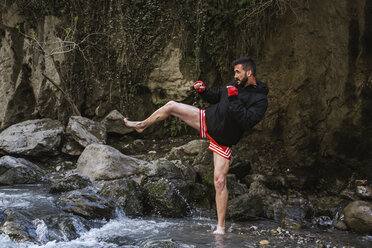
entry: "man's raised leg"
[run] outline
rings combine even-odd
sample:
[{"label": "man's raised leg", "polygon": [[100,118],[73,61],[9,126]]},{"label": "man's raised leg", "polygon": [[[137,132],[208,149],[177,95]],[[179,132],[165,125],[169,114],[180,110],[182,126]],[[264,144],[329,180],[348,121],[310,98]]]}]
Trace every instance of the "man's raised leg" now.
[{"label": "man's raised leg", "polygon": [[217,234],[225,234],[225,220],[228,198],[227,182],[226,179],[230,164],[230,160],[223,157],[214,152],[213,154],[214,162],[214,184],[216,192],[216,204],[218,220],[217,229],[212,233]]},{"label": "man's raised leg", "polygon": [[124,119],[124,122],[127,127],[133,128],[139,133],[143,132],[146,128],[150,126],[156,122],[164,120],[171,115],[177,117],[183,121],[190,126],[200,131],[199,113],[199,109],[193,106],[172,101],[171,101],[166,104],[157,110],[149,117],[143,121],[129,121],[126,119]]}]

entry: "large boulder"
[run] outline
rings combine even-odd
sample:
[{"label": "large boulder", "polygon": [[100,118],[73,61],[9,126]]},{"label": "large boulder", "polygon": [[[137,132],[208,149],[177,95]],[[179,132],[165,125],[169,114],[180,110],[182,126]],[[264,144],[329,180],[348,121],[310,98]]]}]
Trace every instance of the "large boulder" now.
[{"label": "large boulder", "polygon": [[365,234],[372,234],[372,202],[362,201],[355,201],[350,203],[345,207],[344,212],[344,220],[348,227],[360,233]]},{"label": "large boulder", "polygon": [[238,220],[250,220],[255,219],[258,217],[262,217],[264,212],[263,213],[263,209],[264,205],[261,197],[259,196],[252,195],[247,193],[240,196],[229,201],[228,204],[227,213],[226,217],[229,219]]},{"label": "large boulder", "polygon": [[163,178],[172,179],[181,179],[186,180],[195,181],[196,177],[196,173],[192,167],[184,164],[181,161],[177,160],[170,161],[164,158],[160,158],[160,159],[155,160],[143,167],[143,174],[144,174],[149,177]]},{"label": "large boulder", "polygon": [[26,184],[31,184],[40,183],[46,180],[44,178],[45,173],[36,165],[22,158],[16,158],[9,156],[4,156],[0,158],[0,185]]},{"label": "large boulder", "polygon": [[262,183],[258,181],[254,181],[250,186],[248,192],[237,197],[233,199],[228,202],[228,207],[227,218],[235,220],[248,220],[253,218],[262,217],[278,220],[282,218],[285,215],[284,210],[284,205],[279,195],[265,187]]},{"label": "large boulder", "polygon": [[15,124],[9,127],[0,133],[0,149],[10,154],[15,154],[33,156],[37,156],[47,154],[56,154],[60,145],[62,136],[64,132],[64,127],[58,120],[44,119],[40,119],[36,120],[31,120]]},{"label": "large boulder", "polygon": [[106,144],[107,135],[106,134],[106,128],[104,124],[99,122],[96,122],[87,118],[79,116],[71,116],[68,123],[66,130],[66,135],[74,140],[84,147],[94,143]]},{"label": "large boulder", "polygon": [[114,148],[106,145],[98,144],[92,144],[87,146],[79,158],[77,162],[77,171],[83,175],[88,176],[92,181],[99,180],[110,180],[117,179],[130,176],[139,173],[141,165],[147,164],[147,162],[142,160],[136,159],[132,157],[124,155]]},{"label": "large boulder", "polygon": [[114,217],[115,205],[108,200],[91,190],[77,190],[75,191],[71,191],[59,197],[57,204],[63,210],[67,212],[75,214],[83,217],[87,219],[104,219],[108,220]]},{"label": "large boulder", "polygon": [[132,180],[124,178],[125,179],[120,179],[112,181],[106,182],[103,186],[99,194],[111,200],[115,201],[118,205],[122,207],[126,215],[134,217],[144,215],[144,195],[142,190],[139,184]]},{"label": "large boulder", "polygon": [[191,209],[186,199],[188,199],[189,187],[188,183],[182,180],[169,180],[164,178],[159,180],[147,182],[144,187],[148,195],[148,203],[150,206],[151,212],[166,217],[181,217],[186,216]]},{"label": "large boulder", "polygon": [[108,133],[115,133],[124,135],[129,133],[133,132],[133,129],[125,126],[123,120],[125,118],[119,111],[115,110],[112,110],[102,121],[102,123],[104,123],[106,127]]},{"label": "large boulder", "polygon": [[13,241],[17,242],[36,241],[37,236],[36,235],[36,230],[34,225],[33,225],[31,217],[27,213],[20,211],[15,210],[17,209],[7,209],[1,214],[2,219],[0,228],[1,232],[8,235]]},{"label": "large boulder", "polygon": [[185,164],[189,164],[191,165],[194,161],[197,155],[204,152],[208,147],[208,140],[203,139],[199,139],[197,140],[193,140],[184,145],[183,145],[179,147],[173,147],[167,156],[168,159],[173,160],[180,160]]},{"label": "large boulder", "polygon": [[50,189],[49,190],[50,193],[58,193],[70,191],[84,188],[90,186],[92,186],[92,184],[88,177],[80,175],[80,174],[75,173],[73,174],[67,175],[63,178],[54,182]]}]

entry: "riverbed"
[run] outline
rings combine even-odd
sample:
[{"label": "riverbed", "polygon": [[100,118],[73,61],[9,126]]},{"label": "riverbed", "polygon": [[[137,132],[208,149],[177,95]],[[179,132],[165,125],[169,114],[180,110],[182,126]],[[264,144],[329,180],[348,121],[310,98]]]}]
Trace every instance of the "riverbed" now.
[{"label": "riverbed", "polygon": [[364,236],[349,232],[332,229],[322,229],[310,226],[304,229],[294,230],[281,228],[279,223],[268,220],[253,221],[245,222],[227,223],[227,234],[223,236],[216,236],[212,234],[216,222],[213,218],[209,218],[196,211],[188,218],[172,219],[156,217],[130,218],[118,209],[115,219],[109,221],[99,220],[89,222],[89,227],[81,226],[78,232],[79,237],[71,240],[61,238],[59,241],[49,239],[49,232],[54,232],[46,226],[43,217],[61,214],[61,210],[55,205],[55,196],[48,193],[47,188],[41,185],[17,186],[0,188],[0,209],[4,210],[8,208],[25,211],[30,214],[36,227],[37,241],[33,242],[18,243],[14,242],[5,234],[0,234],[0,247],[18,248],[31,247],[55,247],[72,248],[93,247],[112,248],[116,247],[139,248],[157,247],[178,248],[199,248],[213,247],[220,248],[243,247],[372,247],[372,236]]}]

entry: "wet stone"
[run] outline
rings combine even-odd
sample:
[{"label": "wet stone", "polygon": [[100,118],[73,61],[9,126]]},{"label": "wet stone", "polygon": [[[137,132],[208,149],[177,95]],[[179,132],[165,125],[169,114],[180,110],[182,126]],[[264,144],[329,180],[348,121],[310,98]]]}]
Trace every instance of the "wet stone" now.
[{"label": "wet stone", "polygon": [[146,248],[179,248],[183,247],[181,246],[174,241],[170,239],[168,240],[162,240],[146,241],[141,244],[141,247]]},{"label": "wet stone", "polygon": [[345,219],[345,223],[346,223],[348,227],[360,233],[365,234],[372,234],[372,202],[362,201],[354,201],[346,206],[344,210]]},{"label": "wet stone", "polygon": [[60,145],[62,136],[64,132],[64,127],[58,120],[44,119],[40,119],[36,120],[31,120],[18,123],[9,127],[0,133],[0,150],[4,150],[7,154],[16,154],[32,156],[36,156],[48,154],[58,154],[58,149]]},{"label": "wet stone", "polygon": [[36,165],[22,158],[17,158],[9,156],[4,156],[0,158],[0,185],[26,184],[31,184],[40,183],[46,181],[44,177],[45,173]]},{"label": "wet stone", "polygon": [[121,179],[108,182],[105,182],[99,194],[111,200],[115,201],[118,205],[122,207],[126,215],[134,217],[143,215],[145,210],[144,207],[144,197],[143,192],[139,184],[131,179],[125,179]]},{"label": "wet stone", "polygon": [[55,240],[58,241],[67,241],[76,239],[80,237],[80,233],[88,231],[90,228],[87,220],[81,217],[77,216],[62,214],[58,214],[60,215],[55,215],[43,217],[42,219],[38,219],[34,221],[37,228],[44,229],[43,227],[46,226],[46,228],[43,234],[39,234],[42,241],[46,242]]},{"label": "wet stone", "polygon": [[229,219],[240,221],[247,220],[253,220],[258,218],[256,217],[260,217],[263,216],[263,207],[264,207],[262,198],[260,196],[256,196],[249,194],[244,194],[240,196],[229,201],[228,204],[227,213],[226,217]]},{"label": "wet stone", "polygon": [[63,211],[75,214],[83,217],[87,219],[104,219],[108,220],[114,217],[115,206],[109,201],[103,197],[97,194],[91,190],[84,190],[80,191],[71,191],[59,197],[57,204]]},{"label": "wet stone", "polygon": [[301,229],[302,227],[302,221],[294,218],[292,217],[287,216],[282,219],[281,225],[283,228],[296,229]]},{"label": "wet stone", "polygon": [[17,242],[36,241],[36,231],[35,227],[32,222],[31,217],[27,213],[20,210],[14,209],[6,209],[2,214],[2,218],[3,220],[1,224],[0,230],[9,236],[11,240]]},{"label": "wet stone", "polygon": [[88,177],[80,175],[81,174],[73,173],[75,174],[68,175],[54,183],[51,187],[49,191],[51,193],[58,193],[70,191],[84,188],[90,186],[92,186],[92,184]]},{"label": "wet stone", "polygon": [[186,216],[191,209],[187,202],[189,187],[187,183],[182,180],[177,180],[159,179],[161,180],[147,182],[144,186],[148,196],[148,203],[152,212],[161,216],[168,217],[181,217]]},{"label": "wet stone", "polygon": [[71,116],[66,129],[66,133],[67,137],[72,139],[79,143],[81,146],[86,147],[90,144],[96,143],[105,144],[107,139],[106,128],[103,123],[95,122],[87,118],[79,116]]}]

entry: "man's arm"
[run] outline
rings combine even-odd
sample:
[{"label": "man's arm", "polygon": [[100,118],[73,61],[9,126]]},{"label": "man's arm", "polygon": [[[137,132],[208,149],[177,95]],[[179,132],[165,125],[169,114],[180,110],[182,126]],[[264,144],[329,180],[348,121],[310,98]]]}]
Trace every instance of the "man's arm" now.
[{"label": "man's arm", "polygon": [[267,99],[266,97],[259,100],[252,105],[247,108],[243,103],[239,100],[237,95],[233,95],[235,96],[229,96],[229,109],[231,112],[233,117],[239,124],[243,129],[247,130],[251,128],[257,124],[260,120],[262,120],[267,109],[268,103]]},{"label": "man's arm", "polygon": [[221,92],[208,89],[207,89],[202,81],[198,81],[194,83],[194,88],[199,94],[202,98],[204,100],[208,102],[208,103],[215,104],[219,102]]}]

